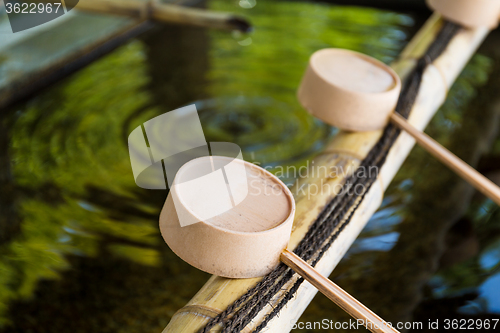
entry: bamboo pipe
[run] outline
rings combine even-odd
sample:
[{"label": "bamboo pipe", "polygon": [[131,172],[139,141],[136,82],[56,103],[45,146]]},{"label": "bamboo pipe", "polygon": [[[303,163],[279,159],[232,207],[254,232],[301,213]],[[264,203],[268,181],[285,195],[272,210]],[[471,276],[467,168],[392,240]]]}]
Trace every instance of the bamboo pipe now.
[{"label": "bamboo pipe", "polygon": [[152,20],[166,23],[185,24],[202,27],[214,28],[226,30],[239,30],[243,32],[247,32],[251,30],[251,24],[245,19],[230,13],[218,12],[195,8],[188,8],[177,5],[164,4],[157,1],[150,0],[146,1],[128,0],[80,0],[75,8],[79,10],[100,13],[121,15],[138,18],[144,20]]},{"label": "bamboo pipe", "polygon": [[297,255],[285,249],[281,255],[281,261],[291,268],[318,289],[324,295],[350,315],[358,320],[362,320],[365,327],[373,333],[400,333],[369,309],[330,280],[322,275]]},{"label": "bamboo pipe", "polygon": [[[444,87],[441,75],[445,75],[450,86],[490,30],[484,28],[472,30],[462,30],[453,38],[448,48],[435,63],[441,70],[431,67],[425,72],[419,96],[409,118],[409,123],[419,129],[425,128],[427,124],[444,100],[449,86]],[[391,149],[384,165],[379,173],[380,182],[376,183],[367,194],[354,214],[350,222],[342,231],[336,240],[314,268],[325,276],[330,274],[376,210],[382,199],[382,191],[388,186],[415,144],[414,139],[404,131],[398,138]],[[212,318],[219,314],[259,282],[262,278],[244,279],[227,279],[213,275],[191,300],[173,316],[163,333],[178,332],[190,333],[199,331]],[[323,208],[336,194],[323,192],[312,195],[308,191],[314,189],[310,185],[334,187],[343,183],[348,174],[333,178],[326,178],[317,174],[311,174],[308,178],[301,180],[293,190],[296,203],[296,213],[289,247],[292,251],[302,239]],[[313,162],[315,167],[331,167],[356,168],[380,137],[382,131],[348,133],[340,131],[335,137],[323,153],[317,156]],[[391,65],[401,78],[405,79],[415,66],[415,59],[420,58],[439,31],[442,24],[441,16],[434,14],[409,43],[400,55],[400,59]],[[309,283],[303,283],[294,296],[280,312],[279,316],[275,317],[266,324],[266,332],[288,332],[317,293],[317,289]],[[284,295],[285,291],[281,291],[247,326],[242,332],[251,332],[262,322]],[[289,288],[296,281],[295,277],[283,288]],[[221,328],[217,325],[214,330]]]},{"label": "bamboo pipe", "polygon": [[491,199],[498,205],[500,205],[500,188],[495,184],[469,165],[441,145],[429,136],[410,125],[403,117],[396,113],[391,113],[390,120],[394,124],[408,133],[425,149],[432,155],[447,166],[461,177],[472,185],[478,190]]}]

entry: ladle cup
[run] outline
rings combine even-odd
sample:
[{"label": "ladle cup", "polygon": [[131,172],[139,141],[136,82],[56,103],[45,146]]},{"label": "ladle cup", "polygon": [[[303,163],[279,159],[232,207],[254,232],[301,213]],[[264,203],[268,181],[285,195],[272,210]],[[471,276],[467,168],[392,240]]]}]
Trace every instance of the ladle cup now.
[{"label": "ladle cup", "polygon": [[381,62],[366,55],[344,49],[323,49],[312,55],[298,91],[298,98],[302,105],[314,116],[333,126],[349,131],[365,131],[382,129],[389,121],[411,135],[422,147],[485,195],[500,206],[500,188],[434,140],[408,123],[406,119],[394,112],[401,89],[401,81],[397,74],[388,66]]},{"label": "ladle cup", "polygon": [[295,212],[295,204],[291,191],[276,177],[267,171],[253,164],[241,160],[218,156],[208,156],[192,160],[182,166],[177,173],[160,216],[160,229],[164,239],[174,253],[188,263],[206,272],[229,278],[247,278],[264,276],[277,267],[280,261],[288,266],[317,288],[322,293],[356,319],[361,320],[370,331],[380,333],[398,332],[374,313],[327,278],[322,275],[302,259],[287,249]]},{"label": "ladle cup", "polygon": [[487,27],[491,29],[497,28],[500,14],[500,1],[496,0],[426,0],[428,6],[450,21],[457,23],[469,28],[474,28]]}]

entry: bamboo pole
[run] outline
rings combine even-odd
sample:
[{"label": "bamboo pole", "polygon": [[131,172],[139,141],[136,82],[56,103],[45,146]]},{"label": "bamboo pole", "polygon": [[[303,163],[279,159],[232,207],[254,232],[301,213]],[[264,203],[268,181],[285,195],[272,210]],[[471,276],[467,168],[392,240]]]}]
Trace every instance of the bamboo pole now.
[{"label": "bamboo pole", "polygon": [[[444,101],[449,88],[487,34],[487,28],[473,30],[462,30],[454,37],[448,48],[438,60],[426,70],[418,97],[408,121],[418,129],[423,130]],[[415,141],[409,134],[402,132],[391,149],[384,165],[379,173],[379,181],[373,185],[354,214],[351,220],[315,267],[323,275],[328,276],[346,252],[380,204],[385,190],[414,146]],[[188,304],[177,312],[163,332],[197,332],[212,318],[219,314],[261,279],[229,279],[212,276]],[[292,189],[296,202],[296,214],[289,247],[293,251],[323,208],[335,196],[335,191],[349,174],[343,174],[333,178],[326,178],[320,173],[309,173],[310,177],[302,180]],[[324,151],[310,163],[317,170],[321,167],[341,167],[345,170],[354,170],[381,136],[381,131],[358,133],[340,132]],[[434,14],[406,47],[399,59],[392,66],[403,80],[413,68],[418,58],[422,56],[429,45],[435,38],[443,23],[439,15]],[[288,332],[318,291],[310,283],[304,282],[300,287],[295,297],[291,299],[278,315],[268,322],[265,332]],[[259,325],[283,295],[284,291],[275,296],[243,331],[250,332]],[[284,288],[290,287],[299,276],[295,276]],[[221,328],[216,326],[213,331]]]},{"label": "bamboo pole", "polygon": [[286,250],[281,255],[280,260],[303,277],[318,289],[321,293],[327,297],[355,319],[360,320],[367,329],[374,333],[400,333],[396,329],[386,324],[386,322],[372,311],[327,278],[320,274],[306,262],[294,253]]},{"label": "bamboo pole", "polygon": [[245,32],[249,31],[251,27],[250,23],[245,19],[230,13],[218,12],[195,8],[189,8],[182,6],[169,4],[165,4],[155,0],[80,0],[75,8],[82,11],[119,15],[136,18],[144,20],[152,20],[165,23],[182,24],[227,30],[239,30]]},{"label": "bamboo pole", "polygon": [[433,139],[422,132],[409,125],[405,119],[397,113],[393,113],[391,116],[391,121],[409,134],[425,149],[437,159],[447,166],[479,191],[491,199],[498,205],[500,205],[500,188],[495,184],[441,145]]}]

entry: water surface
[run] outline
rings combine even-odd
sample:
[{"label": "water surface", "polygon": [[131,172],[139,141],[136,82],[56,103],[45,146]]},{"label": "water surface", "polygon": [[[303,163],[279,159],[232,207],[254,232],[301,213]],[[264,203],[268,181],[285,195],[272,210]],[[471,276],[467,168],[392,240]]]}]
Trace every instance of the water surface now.
[{"label": "water surface", "polygon": [[[257,29],[249,35],[175,26],[158,27],[27,101],[3,112],[0,124],[0,320],[5,332],[128,332],[161,331],[178,308],[183,307],[209,277],[186,264],[169,250],[158,233],[158,214],[168,193],[141,189],[135,185],[128,156],[127,135],[147,119],[188,104],[196,103],[207,141],[233,141],[242,147],[245,159],[271,167],[306,164],[336,132],[307,114],[296,101],[296,90],[310,53],[325,47],[349,48],[389,62],[401,51],[415,27],[411,16],[375,10],[292,2],[239,2],[209,1],[209,8],[236,12],[248,16]],[[500,307],[495,301],[500,244],[498,211],[420,150],[415,150],[391,187],[382,206],[332,277],[366,304],[389,319],[427,318],[439,309],[448,315],[494,317]],[[429,132],[476,164],[490,165],[500,153],[500,142],[494,139],[494,129],[481,132],[479,124],[493,125],[494,84],[486,81],[499,76],[490,53],[476,58],[457,84],[445,109],[434,119]],[[344,315],[318,295],[301,320],[342,319]],[[293,177],[282,177],[287,182],[293,182]]]}]

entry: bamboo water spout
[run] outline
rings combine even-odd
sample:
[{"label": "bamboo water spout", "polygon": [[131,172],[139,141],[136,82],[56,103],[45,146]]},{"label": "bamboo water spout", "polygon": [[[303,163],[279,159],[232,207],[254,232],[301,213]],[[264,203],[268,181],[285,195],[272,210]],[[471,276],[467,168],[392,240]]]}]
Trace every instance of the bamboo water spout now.
[{"label": "bamboo water spout", "polygon": [[[432,66],[425,72],[419,96],[410,116],[409,121],[413,126],[421,130],[425,127],[444,100],[449,87],[489,31],[486,27],[472,30],[462,30],[453,38],[444,54],[435,63],[440,66],[441,72]],[[343,256],[381,202],[382,192],[389,184],[415,143],[414,139],[407,133],[401,133],[391,149],[384,165],[380,171],[380,181],[373,186],[363,199],[348,225],[342,230],[336,240],[314,268],[327,277]],[[197,293],[189,303],[175,314],[164,332],[197,332],[204,327],[209,320],[219,314],[259,282],[262,278],[244,279],[229,279],[212,276],[202,289]],[[322,154],[314,160],[316,166],[357,166],[381,136],[381,131],[352,133],[340,132]],[[291,189],[295,196],[296,214],[288,249],[294,249],[304,236],[323,208],[336,194],[331,192],[318,193],[312,197],[305,193]],[[440,16],[434,14],[401,54],[400,59],[391,66],[403,80],[414,67],[416,58],[420,57],[435,38],[442,25]],[[266,325],[266,332],[286,332],[291,330],[293,324],[300,316],[314,296],[317,290],[308,283],[302,283],[298,289],[296,294],[280,312],[279,316],[275,316]],[[260,325],[284,295],[284,291],[277,294],[253,319],[244,330],[250,332]],[[344,181],[346,175],[327,179],[316,175],[303,180],[299,185],[310,184],[324,185],[333,188]],[[298,278],[297,276],[283,288],[289,288]],[[441,75],[446,75],[448,85],[443,81]]]}]

